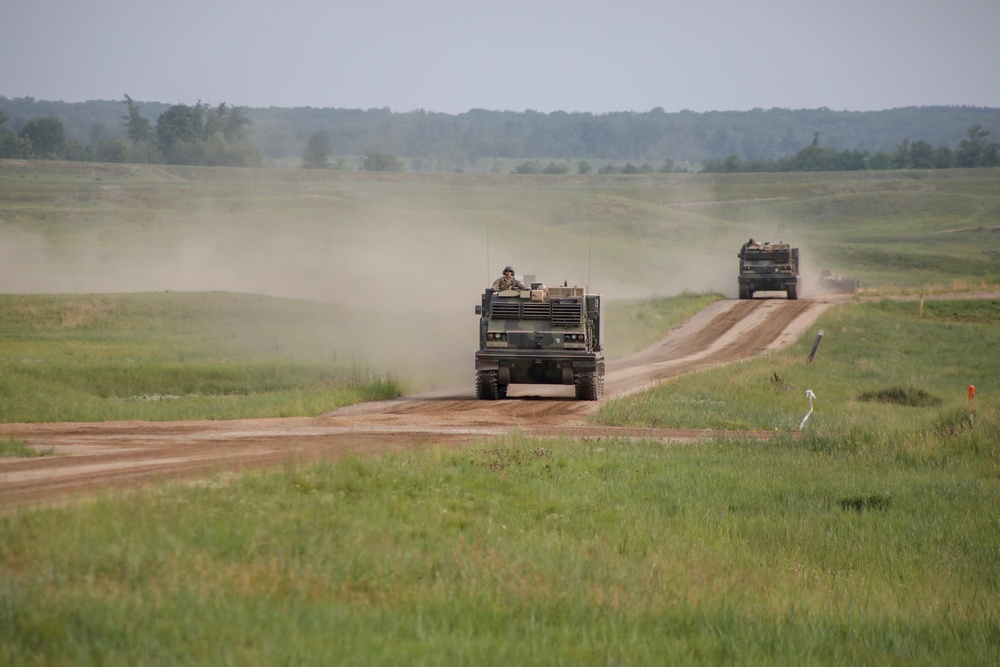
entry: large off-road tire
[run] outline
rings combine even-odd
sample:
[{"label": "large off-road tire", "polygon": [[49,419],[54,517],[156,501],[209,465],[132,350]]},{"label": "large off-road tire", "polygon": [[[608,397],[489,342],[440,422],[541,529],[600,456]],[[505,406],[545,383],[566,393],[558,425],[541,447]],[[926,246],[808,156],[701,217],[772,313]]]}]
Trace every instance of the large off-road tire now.
[{"label": "large off-road tire", "polygon": [[577,400],[598,400],[600,392],[600,383],[595,373],[579,373],[574,377],[575,391],[575,396]]},{"label": "large off-road tire", "polygon": [[495,400],[500,397],[497,376],[497,371],[477,371],[476,378],[476,393],[477,399],[486,400]]},{"label": "large off-road tire", "polygon": [[498,384],[498,399],[506,399],[508,387],[510,385],[504,384]]},{"label": "large off-road tire", "polygon": [[797,291],[797,285],[789,285],[786,291],[787,299],[792,300],[797,300],[798,296]]},{"label": "large off-road tire", "polygon": [[738,292],[739,299],[750,299],[750,292],[748,287],[744,285],[740,285]]}]

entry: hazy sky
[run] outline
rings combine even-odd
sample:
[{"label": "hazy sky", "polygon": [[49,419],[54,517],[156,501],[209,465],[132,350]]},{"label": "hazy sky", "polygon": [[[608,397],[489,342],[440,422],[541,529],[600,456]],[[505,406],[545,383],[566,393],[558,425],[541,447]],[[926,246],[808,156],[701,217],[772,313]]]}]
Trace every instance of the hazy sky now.
[{"label": "hazy sky", "polygon": [[1000,0],[622,0],[286,0],[279,2],[237,0],[0,0],[0,95],[62,101],[121,100],[126,93],[137,101],[244,106],[422,109],[453,114],[473,109],[590,112],[667,110],[741,110],[772,107],[871,110],[917,105],[964,105],[1000,107]]}]

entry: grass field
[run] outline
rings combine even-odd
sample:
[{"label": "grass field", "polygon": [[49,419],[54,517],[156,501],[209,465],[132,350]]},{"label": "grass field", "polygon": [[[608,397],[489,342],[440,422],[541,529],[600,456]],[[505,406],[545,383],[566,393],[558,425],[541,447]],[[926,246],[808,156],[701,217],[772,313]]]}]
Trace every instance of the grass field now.
[{"label": "grass field", "polygon": [[[746,236],[800,240],[814,267],[858,276],[872,297],[828,311],[794,346],[744,362],[678,378],[641,394],[607,402],[593,417],[595,423],[768,431],[770,438],[680,444],[614,439],[581,442],[510,437],[485,440],[470,449],[406,452],[147,489],[52,509],[25,510],[0,516],[0,665],[159,664],[531,665],[580,664],[994,665],[1000,656],[1000,359],[1000,300],[895,301],[883,295],[994,288],[998,272],[1000,191],[997,171],[910,174],[547,178],[370,177],[279,172],[0,164],[0,236],[7,295],[0,297],[3,419],[138,414],[165,420],[260,401],[273,410],[320,410],[325,401],[358,400],[368,391],[396,392],[429,378],[437,358],[406,367],[411,350],[450,346],[465,364],[471,359],[477,297],[488,277],[483,249],[465,253],[463,242],[490,235],[490,265],[552,266],[606,291],[617,355],[642,346],[735,283],[735,251]],[[397,273],[384,282],[378,252],[352,261],[351,246],[374,238]],[[815,410],[799,431],[808,388],[816,392]],[[198,277],[205,293],[171,293]],[[819,328],[826,334],[812,362],[806,358]],[[22,455],[24,443],[5,441],[0,453]],[[401,216],[421,233],[401,235]],[[55,408],[35,405],[53,395]]]},{"label": "grass field", "polygon": [[[674,379],[641,394],[606,402],[592,418],[597,423],[609,425],[775,431],[796,431],[809,406],[806,389],[815,392],[815,410],[804,431],[844,442],[857,438],[885,448],[901,434],[932,432],[949,424],[960,426],[968,417],[968,387],[974,386],[983,405],[993,407],[1000,392],[1000,356],[992,352],[1000,347],[1000,299],[975,299],[925,302],[881,299],[871,302],[847,304],[827,311],[786,353],[760,355],[753,359]],[[820,329],[825,333],[812,362],[807,359]]]},{"label": "grass field", "polygon": [[[162,486],[58,509],[26,511],[0,518],[0,660],[5,664],[326,664],[642,664],[989,665],[995,662],[1000,631],[1000,447],[995,361],[968,341],[992,345],[1000,318],[995,302],[939,302],[918,320],[912,303],[863,303],[832,312],[821,321],[830,336],[811,364],[802,345],[725,369],[686,376],[639,397],[627,424],[672,424],[677,402],[715,429],[751,419],[757,393],[776,403],[765,420],[740,426],[784,429],[770,441],[737,439],[678,445],[616,439],[579,442],[511,437],[487,440],[470,449],[397,453],[239,476],[220,475],[193,485]],[[786,379],[823,381],[818,410],[796,436],[794,424],[804,408],[800,387],[771,385],[774,368]],[[971,377],[981,390],[971,421],[962,390]],[[890,330],[906,330],[908,344],[897,352],[880,343]],[[598,421],[621,419],[622,398],[603,408]],[[940,361],[924,349],[952,350]],[[865,377],[851,385],[850,368]]]},{"label": "grass field", "polygon": [[720,442],[664,448],[660,443],[607,440],[591,444],[503,439],[463,452],[407,453],[231,478],[222,476],[193,487],[164,487],[125,497],[1,518],[0,657],[7,664],[359,664],[639,664],[990,665],[995,661],[1000,624],[996,573],[998,498],[997,459],[965,435],[938,442],[950,454],[939,462],[900,459],[895,453],[818,451],[811,442]]},{"label": "grass field", "polygon": [[315,414],[361,400],[374,400],[396,397],[404,391],[401,382],[388,368],[376,369],[360,361],[337,357],[335,341],[351,338],[351,322],[359,313],[349,308],[251,295],[222,293],[156,294],[52,295],[0,295],[0,397],[0,422],[214,419]]}]

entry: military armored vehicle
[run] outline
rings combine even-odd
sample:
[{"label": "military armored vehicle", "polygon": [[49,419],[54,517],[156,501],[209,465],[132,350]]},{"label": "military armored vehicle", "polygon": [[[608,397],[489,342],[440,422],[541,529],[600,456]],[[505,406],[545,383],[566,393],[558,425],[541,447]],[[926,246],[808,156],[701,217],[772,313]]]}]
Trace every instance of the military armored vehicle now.
[{"label": "military armored vehicle", "polygon": [[825,269],[821,272],[817,282],[817,289],[821,292],[831,292],[852,293],[858,291],[861,286],[860,281],[853,277],[834,274],[829,269]]},{"label": "military armored vehicle", "polygon": [[577,400],[597,400],[604,391],[605,361],[602,347],[603,325],[600,294],[587,294],[585,288],[573,286],[549,287],[537,282],[527,282],[528,290],[511,290],[495,292],[489,288],[483,293],[481,305],[476,306],[475,313],[480,316],[479,349],[475,356],[477,398],[489,400],[506,398],[509,384],[539,384],[574,385]]},{"label": "military armored vehicle", "polygon": [[740,261],[739,265],[738,288],[740,299],[751,299],[757,291],[784,291],[788,299],[797,299],[799,280],[799,249],[784,243],[755,242],[752,238],[742,246],[738,256]]}]

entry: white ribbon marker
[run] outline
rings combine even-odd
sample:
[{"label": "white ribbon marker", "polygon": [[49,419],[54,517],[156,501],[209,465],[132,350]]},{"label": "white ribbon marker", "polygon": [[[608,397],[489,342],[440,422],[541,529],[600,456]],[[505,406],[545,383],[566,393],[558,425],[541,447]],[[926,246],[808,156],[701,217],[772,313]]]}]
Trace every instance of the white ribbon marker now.
[{"label": "white ribbon marker", "polygon": [[811,389],[806,389],[806,395],[809,400],[809,411],[802,420],[799,426],[799,430],[803,430],[802,429],[809,417],[813,411],[813,400],[815,397],[815,395]]}]

